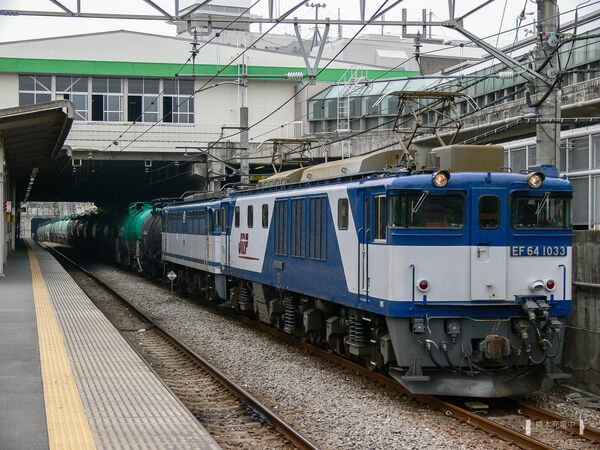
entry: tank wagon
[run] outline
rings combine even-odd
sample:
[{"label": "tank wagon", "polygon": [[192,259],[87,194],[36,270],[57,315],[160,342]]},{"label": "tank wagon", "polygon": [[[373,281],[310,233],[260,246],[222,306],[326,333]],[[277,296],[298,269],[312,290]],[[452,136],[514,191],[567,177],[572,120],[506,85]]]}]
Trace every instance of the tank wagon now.
[{"label": "tank wagon", "polygon": [[[362,363],[375,370],[384,370],[413,392],[446,395],[499,397],[547,389],[554,379],[566,376],[558,370],[563,341],[564,323],[571,306],[571,184],[552,166],[540,166],[522,174],[498,171],[502,158],[502,148],[490,158],[482,158],[497,165],[491,168],[470,158],[443,164],[452,169],[419,174],[397,169],[366,172],[370,166],[393,165],[394,152],[386,152],[275,175],[256,189],[234,191],[217,198],[191,198],[180,204],[164,206],[142,230],[149,232],[138,240],[153,243],[147,264],[140,264],[142,269],[157,272],[176,271],[178,287],[229,306],[269,324]],[[458,171],[458,167],[476,163],[480,171]]]}]

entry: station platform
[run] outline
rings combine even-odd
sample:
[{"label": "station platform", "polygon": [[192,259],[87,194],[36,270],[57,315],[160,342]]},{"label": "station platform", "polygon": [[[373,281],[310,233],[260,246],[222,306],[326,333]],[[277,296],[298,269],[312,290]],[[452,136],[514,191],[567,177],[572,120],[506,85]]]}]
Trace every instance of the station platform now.
[{"label": "station platform", "polygon": [[5,277],[0,279],[0,406],[0,449],[90,448],[220,448],[197,420],[162,382],[103,315],[50,253],[30,240],[20,242],[19,248],[9,258]]}]

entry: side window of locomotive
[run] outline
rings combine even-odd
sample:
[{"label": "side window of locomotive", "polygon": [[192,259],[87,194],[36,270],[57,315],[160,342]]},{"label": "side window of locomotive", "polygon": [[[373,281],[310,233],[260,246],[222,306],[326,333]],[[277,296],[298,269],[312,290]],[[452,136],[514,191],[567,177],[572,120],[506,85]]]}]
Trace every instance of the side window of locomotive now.
[{"label": "side window of locomotive", "polygon": [[253,226],[253,205],[248,205],[247,210],[247,224],[248,228],[252,228]]},{"label": "side window of locomotive", "polygon": [[220,209],[216,209],[214,210],[213,211],[213,217],[214,227],[216,228],[220,228],[221,226],[221,218]]},{"label": "side window of locomotive", "polygon": [[224,231],[227,225],[226,214],[226,208],[224,207],[220,209],[221,219],[221,226]]},{"label": "side window of locomotive", "polygon": [[263,204],[262,207],[262,226],[263,228],[267,228],[268,226],[268,204]]},{"label": "side window of locomotive", "polygon": [[478,220],[480,228],[492,230],[498,228],[500,224],[500,198],[494,195],[483,195],[479,198],[478,205]]},{"label": "side window of locomotive", "polygon": [[387,223],[386,216],[386,196],[375,196],[374,199],[374,221],[373,240],[385,240],[386,238]]},{"label": "side window of locomotive", "polygon": [[239,228],[240,224],[240,209],[237,205],[235,208],[234,219],[236,228]]},{"label": "side window of locomotive", "polygon": [[347,198],[339,198],[338,201],[338,230],[348,230],[349,212],[349,207]]}]

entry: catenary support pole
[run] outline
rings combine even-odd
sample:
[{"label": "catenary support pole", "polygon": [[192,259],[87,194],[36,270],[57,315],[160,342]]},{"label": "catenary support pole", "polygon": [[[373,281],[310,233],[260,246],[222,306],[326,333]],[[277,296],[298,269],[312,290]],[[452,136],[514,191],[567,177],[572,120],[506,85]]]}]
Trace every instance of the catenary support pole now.
[{"label": "catenary support pole", "polygon": [[[544,67],[540,68],[550,54],[556,51],[556,44],[552,45],[558,41],[555,36],[558,31],[557,26],[557,5],[555,0],[537,0],[538,43],[535,52],[536,69],[543,75],[547,77],[548,84],[539,79],[535,79],[535,96],[531,99],[536,102],[541,102],[537,107],[537,113],[539,118],[560,118],[560,111],[557,107],[557,89],[552,84],[558,75],[557,71],[558,67],[557,52]],[[557,164],[556,154],[559,143],[556,138],[557,134],[556,128],[561,125],[555,123],[542,123],[536,124],[536,164]],[[543,97],[549,92],[548,98]]]}]

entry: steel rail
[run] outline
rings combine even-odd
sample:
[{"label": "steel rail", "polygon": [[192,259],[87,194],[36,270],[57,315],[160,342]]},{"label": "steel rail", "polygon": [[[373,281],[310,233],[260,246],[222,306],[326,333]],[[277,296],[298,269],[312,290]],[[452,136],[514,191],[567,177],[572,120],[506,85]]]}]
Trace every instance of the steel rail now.
[{"label": "steel rail", "polygon": [[579,422],[571,420],[549,411],[515,400],[510,400],[509,403],[519,414],[545,421],[564,424],[566,430],[572,433],[600,445],[600,430],[583,425],[583,429],[580,429]]},{"label": "steel rail", "polygon": [[121,302],[134,311],[144,320],[148,322],[184,352],[188,354],[226,388],[243,401],[250,405],[269,419],[276,429],[286,437],[294,444],[302,449],[308,449],[315,450],[320,448],[299,431],[295,429],[276,413],[247,391],[228,377],[224,373],[211,363],[185,344],[175,336],[167,331],[158,323],[134,305],[121,294],[115,290],[100,278],[84,268],[63,253],[53,247],[38,243],[42,247],[54,253],[85,274],[121,301]]}]

